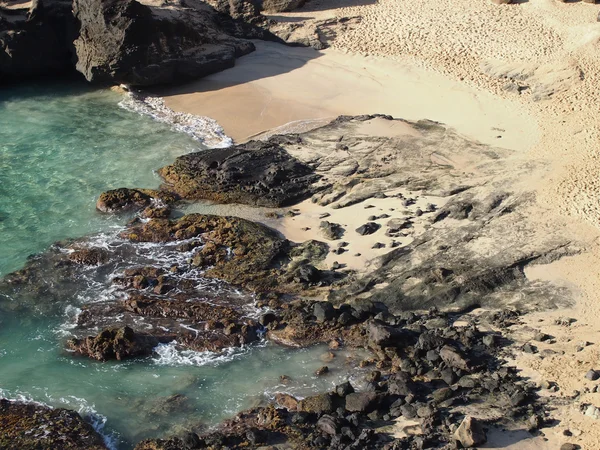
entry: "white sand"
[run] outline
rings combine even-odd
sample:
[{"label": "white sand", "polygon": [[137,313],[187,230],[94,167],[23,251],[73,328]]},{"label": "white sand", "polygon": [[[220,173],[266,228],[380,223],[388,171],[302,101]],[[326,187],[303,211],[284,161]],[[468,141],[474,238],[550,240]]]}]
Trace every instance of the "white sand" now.
[{"label": "white sand", "polygon": [[428,119],[442,122],[457,129],[460,133],[485,143],[523,150],[535,144],[539,137],[535,122],[518,104],[509,100],[498,101],[493,95],[461,84],[446,77],[410,65],[379,58],[345,54],[335,50],[317,51],[304,48],[292,48],[272,43],[256,42],[257,51],[238,60],[236,67],[179,88],[168,88],[157,93],[164,96],[168,107],[216,119],[228,134],[238,141],[265,130],[298,120],[349,115],[380,113],[411,120]]}]

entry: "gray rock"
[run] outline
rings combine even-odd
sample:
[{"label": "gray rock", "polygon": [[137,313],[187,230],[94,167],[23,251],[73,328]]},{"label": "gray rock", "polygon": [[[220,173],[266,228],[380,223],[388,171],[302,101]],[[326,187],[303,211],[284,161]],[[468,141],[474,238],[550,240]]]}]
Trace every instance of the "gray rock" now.
[{"label": "gray rock", "polygon": [[591,369],[586,373],[585,378],[589,380],[594,381],[598,380],[600,377],[600,373],[599,373],[595,370]]},{"label": "gray rock", "polygon": [[313,309],[313,313],[315,317],[318,322],[324,322],[332,320],[335,316],[336,311],[332,304],[326,301],[321,301],[323,302],[318,302],[314,304]]},{"label": "gray rock", "polygon": [[345,397],[345,410],[352,412],[359,412],[368,413],[374,410],[377,405],[378,399],[377,394],[373,392],[364,392],[360,393],[351,393]]},{"label": "gray rock", "polygon": [[367,222],[367,223],[361,226],[356,229],[356,232],[361,235],[369,235],[375,233],[380,227],[380,225],[374,222]]},{"label": "gray rock", "polygon": [[323,433],[328,434],[333,436],[337,434],[338,429],[338,425],[335,419],[331,416],[327,415],[323,415],[317,422],[317,428],[323,432]]},{"label": "gray rock", "polygon": [[287,12],[292,11],[304,5],[306,0],[262,0],[262,7],[265,12]]}]

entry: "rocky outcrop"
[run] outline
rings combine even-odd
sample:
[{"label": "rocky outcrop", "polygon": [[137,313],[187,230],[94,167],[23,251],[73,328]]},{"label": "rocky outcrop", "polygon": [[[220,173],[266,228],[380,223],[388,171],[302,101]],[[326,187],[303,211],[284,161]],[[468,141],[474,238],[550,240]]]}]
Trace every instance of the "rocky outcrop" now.
[{"label": "rocky outcrop", "polygon": [[312,186],[318,179],[311,167],[293,157],[274,140],[268,142],[254,141],[224,149],[215,149],[181,156],[171,165],[162,168],[159,172],[168,184],[169,188],[185,199],[207,199],[223,203],[239,203],[271,207],[286,206],[303,200],[311,196],[315,191]]},{"label": "rocky outcrop", "polygon": [[168,218],[171,211],[170,207],[177,199],[178,197],[168,192],[148,189],[134,189],[120,188],[102,193],[97,200],[96,207],[99,211],[107,213],[114,213],[126,211],[137,211],[142,210],[142,216],[149,218]]},{"label": "rocky outcrop", "polygon": [[77,22],[71,11],[71,2],[67,0],[34,0],[30,10],[15,7],[0,7],[0,83],[19,81],[31,78],[44,77],[74,72],[73,65],[74,48],[72,43],[77,36]]},{"label": "rocky outcrop", "polygon": [[76,353],[101,361],[105,361],[113,359],[120,360],[128,358],[146,356],[150,355],[153,348],[160,342],[155,337],[136,333],[129,326],[117,329],[107,329],[94,336],[90,336],[84,339],[73,338],[68,343],[68,347]]},{"label": "rocky outcrop", "polygon": [[60,75],[78,70],[90,82],[115,84],[120,83],[144,86],[169,83],[177,83],[201,77],[233,66],[235,59],[254,50],[254,46],[248,39],[280,40],[264,28],[256,25],[266,24],[266,19],[259,14],[257,5],[243,0],[226,5],[221,2],[212,2],[219,10],[200,0],[160,4],[153,2],[130,0],[35,0],[30,11],[13,7],[0,9],[0,82],[16,81],[28,78]]},{"label": "rocky outcrop", "polygon": [[50,448],[70,450],[106,450],[103,440],[99,434],[75,412],[64,409],[53,409],[39,404],[15,402],[0,398],[0,448],[7,449],[35,449]]},{"label": "rocky outcrop", "polygon": [[148,6],[133,0],[75,0],[73,6],[75,16],[81,24],[79,36],[75,42],[77,58],[77,69],[89,81],[109,83],[124,83],[143,86],[168,83],[175,83],[201,77],[233,66],[236,58],[254,50],[253,43],[229,36],[220,30],[214,18],[214,10],[208,5],[198,0],[191,0],[176,8]]}]

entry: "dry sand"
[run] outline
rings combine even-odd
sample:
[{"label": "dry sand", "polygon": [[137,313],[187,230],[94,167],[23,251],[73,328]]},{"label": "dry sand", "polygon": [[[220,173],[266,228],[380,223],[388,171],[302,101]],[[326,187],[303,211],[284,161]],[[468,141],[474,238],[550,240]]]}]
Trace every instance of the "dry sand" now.
[{"label": "dry sand", "polygon": [[[427,118],[446,123],[464,135],[481,142],[516,150],[515,157],[546,162],[546,168],[538,168],[522,181],[523,187],[535,191],[544,215],[559,217],[584,245],[585,253],[527,271],[529,279],[548,280],[568,286],[576,294],[577,304],[573,309],[527,315],[523,324],[509,330],[518,345],[531,340],[539,329],[553,336],[554,343],[536,343],[541,352],[534,355],[517,352],[514,364],[528,377],[556,382],[561,390],[544,394],[554,398],[559,425],[545,430],[547,442],[520,432],[492,434],[487,448],[557,448],[564,442],[574,442],[586,449],[600,449],[600,428],[598,420],[581,414],[579,405],[590,403],[600,407],[600,393],[588,392],[596,384],[583,379],[588,368],[600,369],[600,233],[600,154],[600,24],[597,20],[600,6],[581,2],[564,3],[553,0],[531,0],[512,5],[496,5],[487,0],[424,0],[413,2],[395,0],[363,1],[312,0],[300,11],[277,15],[278,20],[294,21],[357,16],[362,19],[334,39],[331,48],[323,52],[258,43],[258,51],[239,60],[237,67],[181,88],[161,92],[171,108],[215,118],[238,141],[287,122],[349,114],[383,113],[407,119]],[[303,215],[281,221],[277,226],[292,239],[300,240],[317,236],[319,212],[307,203],[298,206]],[[341,262],[357,267],[382,250],[364,249],[335,257]],[[365,211],[328,211],[349,228],[365,220]],[[554,320],[566,317],[576,320],[569,325]],[[580,350],[581,341],[594,343]],[[356,252],[363,254],[358,261],[351,258]],[[567,428],[574,436],[562,435]],[[377,205],[383,212],[387,205]]]}]

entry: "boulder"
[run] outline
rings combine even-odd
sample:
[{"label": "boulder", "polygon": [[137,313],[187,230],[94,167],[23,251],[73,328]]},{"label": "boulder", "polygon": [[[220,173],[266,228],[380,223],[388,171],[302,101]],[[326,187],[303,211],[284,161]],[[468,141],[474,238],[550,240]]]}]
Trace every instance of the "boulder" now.
[{"label": "boulder", "polygon": [[69,348],[79,354],[101,361],[105,361],[114,359],[121,360],[128,358],[152,355],[153,348],[159,343],[158,339],[148,335],[137,334],[129,327],[115,329],[108,329],[104,330],[95,336],[90,336],[84,339],[73,338],[68,343]]},{"label": "boulder", "polygon": [[376,393],[372,392],[362,392],[360,393],[352,393],[348,394],[345,398],[345,409],[350,412],[357,412],[368,413],[374,410],[378,402],[378,398]]},{"label": "boulder", "polygon": [[334,411],[334,403],[331,394],[321,394],[309,397],[308,397],[300,401],[297,408],[301,411],[314,413],[319,414],[323,414],[330,413]]},{"label": "boulder", "polygon": [[462,446],[468,448],[480,445],[486,442],[486,434],[482,426],[478,420],[470,416],[466,416],[463,420],[458,428],[454,433],[454,437],[460,442]]},{"label": "boulder", "polygon": [[313,309],[313,313],[315,317],[318,322],[324,322],[332,320],[335,316],[335,309],[331,303],[326,301],[321,301],[323,302],[318,302],[314,304]]},{"label": "boulder", "polygon": [[380,225],[374,222],[368,222],[363,225],[357,228],[356,232],[361,235],[369,235],[375,233],[380,227]]},{"label": "boulder", "polygon": [[453,347],[449,345],[445,345],[440,351],[440,356],[442,359],[448,366],[466,371],[470,371],[470,368],[468,362],[464,356],[460,351]]}]

